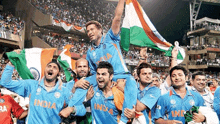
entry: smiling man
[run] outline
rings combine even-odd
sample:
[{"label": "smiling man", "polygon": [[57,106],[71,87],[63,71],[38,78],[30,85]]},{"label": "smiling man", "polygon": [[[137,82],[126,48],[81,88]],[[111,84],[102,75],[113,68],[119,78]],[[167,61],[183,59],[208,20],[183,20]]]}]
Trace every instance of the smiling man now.
[{"label": "smiling man", "polygon": [[91,107],[93,119],[93,124],[118,124],[118,119],[119,111],[116,107],[114,101],[114,97],[112,89],[113,84],[112,80],[113,76],[113,68],[111,64],[103,61],[104,62],[100,62],[97,68],[97,73],[96,78],[98,86],[94,87],[94,95],[92,99],[91,100]]},{"label": "smiling man", "polygon": [[192,90],[199,93],[203,98],[205,102],[205,105],[208,107],[213,108],[213,103],[214,97],[211,92],[206,89],[206,85],[207,81],[205,75],[205,73],[200,71],[196,71],[198,72],[194,72],[192,75],[193,88],[192,86],[191,90]]},{"label": "smiling man", "polygon": [[[87,59],[88,60],[90,69],[92,76],[89,77],[85,79],[89,82],[94,86],[98,85],[97,84],[96,79],[95,81],[96,70],[100,61],[106,61],[108,62],[113,66],[114,70],[114,74],[113,81],[117,82],[118,79],[124,79],[126,80],[124,93],[124,101],[123,105],[121,121],[120,123],[127,123],[129,119],[124,116],[124,109],[127,108],[132,109],[135,104],[136,106],[137,96],[137,89],[136,82],[134,78],[130,73],[127,68],[121,52],[120,45],[120,25],[121,19],[124,9],[124,5],[126,0],[119,0],[117,6],[115,10],[115,14],[112,21],[111,27],[105,35],[104,36],[102,26],[99,22],[92,20],[88,22],[87,21],[86,28],[87,34],[90,39],[91,44],[92,42],[92,46],[87,52],[86,60]],[[74,98],[73,97],[74,101],[70,104],[76,105],[81,105],[86,96],[87,90],[82,89],[78,88],[75,93]]]},{"label": "smiling man", "polygon": [[[204,105],[204,101],[202,97],[197,93],[193,91],[188,90],[186,87],[186,81],[188,73],[186,69],[180,66],[174,66],[170,71],[170,76],[172,87],[172,89],[167,93],[161,96],[158,101],[156,111],[156,115],[154,116],[155,122],[155,123],[160,124],[168,123],[177,124],[185,124],[185,120],[184,115],[185,111],[189,111],[192,107],[193,106],[202,106]],[[193,113],[195,114],[193,119],[194,119],[195,122],[201,122],[206,121],[206,118],[200,112],[198,113]],[[165,120],[164,118],[166,115],[167,119]]]},{"label": "smiling man", "polygon": [[[58,61],[50,61],[45,68],[44,72],[45,76],[44,77],[41,81],[31,80],[33,79],[23,80],[12,80],[11,76],[12,77],[14,66],[9,62],[6,67],[2,75],[1,85],[10,90],[24,97],[28,97],[30,98],[28,115],[26,119],[26,123],[37,124],[37,123],[42,124],[57,124],[61,122],[61,118],[59,115],[60,111],[68,104],[71,98],[72,93],[66,88],[62,86],[61,82],[59,82],[58,77],[60,74],[60,65],[56,62]],[[83,108],[76,108],[78,110],[85,110],[83,106],[79,106]],[[73,110],[75,108],[69,107]],[[83,111],[82,115],[86,113]],[[78,115],[78,113],[75,114]],[[77,111],[80,112],[82,111]]]}]

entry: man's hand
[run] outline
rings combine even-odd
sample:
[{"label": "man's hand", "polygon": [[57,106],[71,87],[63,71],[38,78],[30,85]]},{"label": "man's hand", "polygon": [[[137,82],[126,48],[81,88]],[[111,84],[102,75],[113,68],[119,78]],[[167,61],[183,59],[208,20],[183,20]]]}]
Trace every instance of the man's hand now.
[{"label": "man's hand", "polygon": [[140,57],[146,59],[148,58],[147,51],[147,47],[143,48],[141,48],[140,53]]},{"label": "man's hand", "polygon": [[91,85],[88,90],[86,97],[86,99],[87,101],[91,99],[94,95],[94,93],[93,86]]},{"label": "man's hand", "polygon": [[184,124],[180,121],[176,120],[165,120],[161,118],[160,118],[156,120],[155,119],[155,123],[168,124]]},{"label": "man's hand", "polygon": [[125,116],[130,119],[133,118],[135,118],[135,106],[133,106],[133,109],[131,109],[125,108],[124,113]]},{"label": "man's hand", "polygon": [[195,122],[199,122],[197,123],[205,121],[206,117],[199,111],[198,113],[193,113],[193,121]]},{"label": "man's hand", "polygon": [[172,51],[172,58],[177,58],[178,52],[178,50],[175,46]]},{"label": "man's hand", "polygon": [[125,85],[126,81],[126,79],[117,79],[116,87],[123,92],[124,92]]},{"label": "man's hand", "polygon": [[84,80],[86,78],[84,77],[82,78],[76,82],[75,81],[74,87],[77,88],[88,89],[90,85],[90,83],[88,81]]},{"label": "man's hand", "polygon": [[65,108],[64,109],[60,111],[59,116],[66,118],[71,114],[72,111],[73,113],[74,107],[67,107]]}]

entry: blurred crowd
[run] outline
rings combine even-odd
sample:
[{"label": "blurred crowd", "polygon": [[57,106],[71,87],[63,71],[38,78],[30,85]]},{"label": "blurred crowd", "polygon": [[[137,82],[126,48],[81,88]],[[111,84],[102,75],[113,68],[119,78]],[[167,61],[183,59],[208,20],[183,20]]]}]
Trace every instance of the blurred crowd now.
[{"label": "blurred crowd", "polygon": [[107,3],[101,0],[30,0],[31,3],[38,9],[45,14],[52,14],[53,18],[58,20],[61,21],[61,20],[67,22],[67,23],[76,25],[82,27],[84,27],[87,21],[92,20],[96,20],[103,24],[103,28],[105,32],[106,31],[108,30],[110,25],[111,25],[111,21],[113,16],[114,10],[114,5]]},{"label": "blurred crowd", "polygon": [[9,38],[10,36],[8,35],[12,34],[19,35],[19,34],[24,28],[24,26],[25,22],[19,18],[14,17],[10,12],[6,12],[8,13],[0,13],[0,37],[8,39],[11,39]]},{"label": "blurred crowd", "polygon": [[82,54],[86,54],[87,51],[89,47],[89,43],[82,40],[84,39],[82,39],[79,41],[73,38],[67,37],[61,36],[63,35],[55,34],[56,35],[52,34],[47,34],[35,33],[34,35],[38,36],[39,37],[43,40],[48,44],[53,47],[58,48],[60,50],[62,50],[65,45],[70,44],[74,46],[70,49],[70,53],[71,52]]}]

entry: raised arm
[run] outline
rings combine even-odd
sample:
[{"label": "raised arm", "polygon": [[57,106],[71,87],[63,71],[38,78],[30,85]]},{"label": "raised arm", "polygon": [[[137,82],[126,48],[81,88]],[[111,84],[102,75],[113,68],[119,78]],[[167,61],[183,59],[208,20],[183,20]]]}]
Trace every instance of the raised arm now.
[{"label": "raised arm", "polygon": [[[175,46],[172,51],[171,63],[170,64],[169,70],[175,66],[178,65],[177,60],[178,50]],[[170,75],[168,75],[166,79],[167,85],[170,87],[171,86]]]},{"label": "raised arm", "polygon": [[[13,65],[10,64],[10,61],[6,66],[2,75],[0,84],[4,87],[11,91],[15,92],[20,95],[24,97],[28,97],[30,93],[31,89],[31,85],[34,85],[35,83],[35,81],[34,83],[32,79],[32,82],[29,82],[29,80],[12,80],[12,76],[14,68]],[[36,82],[37,84],[37,81]]]},{"label": "raised arm", "polygon": [[120,29],[121,18],[124,10],[124,4],[126,0],[119,0],[118,4],[115,10],[115,14],[112,22],[112,26],[111,27],[114,34],[117,35],[119,33]]}]

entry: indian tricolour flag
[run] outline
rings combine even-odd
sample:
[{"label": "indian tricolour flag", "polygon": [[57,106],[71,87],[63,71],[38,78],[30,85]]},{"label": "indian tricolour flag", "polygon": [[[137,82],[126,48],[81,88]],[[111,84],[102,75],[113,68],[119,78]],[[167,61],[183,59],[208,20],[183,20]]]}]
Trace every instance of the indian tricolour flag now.
[{"label": "indian tricolour flag", "polygon": [[[174,46],[168,42],[161,36],[152,23],[140,5],[137,1],[138,0],[127,0],[126,3],[125,11],[125,15],[122,26],[121,31],[121,44],[122,48],[126,51],[130,50],[129,49],[130,44],[131,44],[143,47],[148,47],[152,48],[165,52],[167,56],[171,56],[171,53],[172,49]],[[182,62],[185,56],[185,52],[183,48],[178,47],[179,51],[177,58],[179,60],[178,63]]]},{"label": "indian tricolour flag", "polygon": [[65,31],[70,31],[73,26],[73,25],[70,24],[62,20],[61,19],[61,23],[60,21],[61,28],[62,26]]},{"label": "indian tricolour flag", "polygon": [[73,45],[66,45],[63,50],[60,54],[58,58],[58,60],[61,66],[62,67],[66,77],[66,81],[68,81],[72,80],[73,77],[71,77],[71,74],[69,70],[67,69],[73,69],[71,70],[75,69],[75,60],[71,58],[71,54],[70,51],[69,51],[72,46]]},{"label": "indian tricolour flag", "polygon": [[54,50],[55,52],[56,48],[50,48],[46,49],[38,48],[28,48],[30,49],[25,49],[20,52],[20,54],[17,54],[15,51],[6,53],[8,57],[11,62],[15,67],[15,68],[18,72],[22,79],[31,79],[40,80],[44,75],[44,70],[46,66],[53,58]]}]

